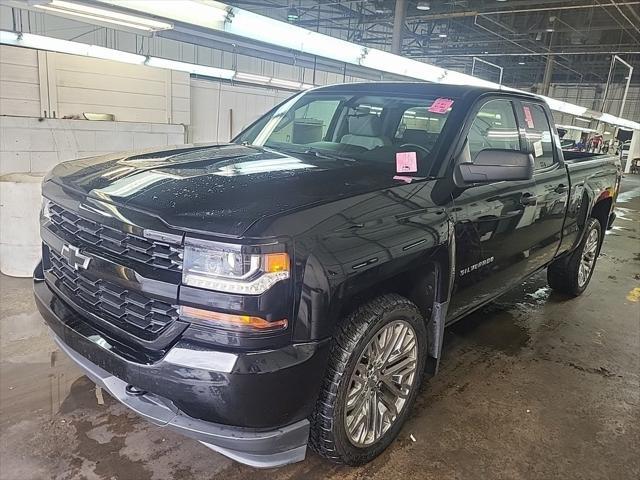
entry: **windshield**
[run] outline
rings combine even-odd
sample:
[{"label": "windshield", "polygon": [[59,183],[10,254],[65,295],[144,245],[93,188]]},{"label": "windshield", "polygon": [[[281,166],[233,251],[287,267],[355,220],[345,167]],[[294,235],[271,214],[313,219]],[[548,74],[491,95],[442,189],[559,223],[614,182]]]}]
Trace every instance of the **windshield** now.
[{"label": "windshield", "polygon": [[396,168],[398,159],[409,159],[407,172],[419,172],[426,175],[433,161],[432,154],[435,150],[454,101],[448,98],[439,98],[435,96],[379,96],[312,91],[295,96],[267,114],[238,136],[234,142],[269,148],[278,151],[301,154],[311,154],[321,158],[361,163],[378,164]]}]

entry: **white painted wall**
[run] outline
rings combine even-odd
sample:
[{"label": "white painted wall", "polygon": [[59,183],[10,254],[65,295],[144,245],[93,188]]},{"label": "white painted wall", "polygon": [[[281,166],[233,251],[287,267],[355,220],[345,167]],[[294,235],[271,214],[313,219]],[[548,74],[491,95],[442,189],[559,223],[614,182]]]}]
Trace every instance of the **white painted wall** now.
[{"label": "white painted wall", "polygon": [[149,122],[156,123],[189,123],[189,112],[188,91],[189,77],[187,73],[103,60],[55,53],[47,53],[47,67],[51,108],[58,118],[81,114],[85,112],[114,114],[117,121]]},{"label": "white painted wall", "polygon": [[196,143],[213,142],[227,142],[263,114],[282,101],[295,93],[288,91],[269,88],[226,84],[221,82],[204,80],[191,79],[191,113],[190,140]]},{"label": "white painted wall", "polygon": [[59,118],[80,116],[84,113],[103,113],[115,115],[116,121],[185,124],[190,122],[189,73],[72,55],[40,51],[9,46],[0,46],[0,115]]},{"label": "white painted wall", "polygon": [[180,125],[124,122],[110,122],[79,120],[45,119],[1,116],[0,121],[0,175],[15,173],[44,173],[63,161],[119,151],[137,150],[146,148],[184,143],[184,127]]},{"label": "white painted wall", "polygon": [[41,116],[40,79],[38,57],[38,52],[34,50],[21,49],[12,47],[0,46],[0,115],[18,115],[36,117]]}]

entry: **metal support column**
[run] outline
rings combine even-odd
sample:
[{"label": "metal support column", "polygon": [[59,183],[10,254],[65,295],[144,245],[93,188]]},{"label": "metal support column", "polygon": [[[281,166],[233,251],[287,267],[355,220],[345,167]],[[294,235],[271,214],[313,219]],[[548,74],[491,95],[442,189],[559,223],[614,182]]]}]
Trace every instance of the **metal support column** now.
[{"label": "metal support column", "polygon": [[403,33],[406,14],[406,0],[396,0],[394,16],[393,32],[392,37],[392,53],[400,55],[402,53]]},{"label": "metal support column", "polygon": [[543,78],[541,95],[549,96],[549,92],[553,74],[554,56],[553,54],[548,55]]}]

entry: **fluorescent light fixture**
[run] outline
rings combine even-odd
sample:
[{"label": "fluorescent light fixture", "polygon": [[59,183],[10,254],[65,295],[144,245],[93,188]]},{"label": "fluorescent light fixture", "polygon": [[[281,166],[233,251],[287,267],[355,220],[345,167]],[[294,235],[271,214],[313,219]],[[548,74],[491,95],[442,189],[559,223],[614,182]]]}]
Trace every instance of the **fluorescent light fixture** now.
[{"label": "fluorescent light fixture", "polygon": [[144,56],[94,45],[92,45],[25,33],[18,34],[14,32],[0,31],[0,43],[10,45],[71,54],[135,64],[142,64],[145,60]]},{"label": "fluorescent light fixture", "polygon": [[635,122],[617,117],[607,113],[603,113],[598,115],[597,119],[606,123],[607,123],[627,128],[634,130],[640,130],[640,123]]},{"label": "fluorescent light fixture", "polygon": [[545,96],[539,96],[546,101],[551,109],[561,112],[566,113],[577,116],[580,116],[586,114],[588,110],[587,108],[572,104]]},{"label": "fluorescent light fixture", "polygon": [[577,121],[585,122],[586,123],[590,123],[591,121],[591,119],[588,119],[577,117],[574,119]]},{"label": "fluorescent light fixture", "polygon": [[22,47],[110,60],[133,64],[146,65],[152,67],[186,72],[192,74],[227,80],[233,79],[250,83],[296,90],[306,90],[314,87],[315,85],[295,81],[239,72],[232,70],[177,61],[156,57],[140,55],[104,47],[31,34],[5,31],[0,30],[0,44]]},{"label": "fluorescent light fixture", "polygon": [[[502,85],[458,72],[445,69],[378,50],[372,49],[260,15],[212,0],[164,0],[160,1],[138,0],[95,0],[99,2],[169,19],[216,30],[272,45],[355,65],[360,65],[380,71],[397,74],[430,82],[438,83],[481,86],[508,91],[519,91]],[[579,116],[586,116],[627,128],[640,129],[640,123],[608,115],[600,115],[581,106],[538,95],[547,102],[552,110]],[[556,21],[554,16],[549,23]]]},{"label": "fluorescent light fixture", "polygon": [[283,79],[271,78],[269,82],[269,84],[285,88],[294,89],[298,89],[296,90],[302,89],[302,84],[303,83],[294,81],[288,80]]},{"label": "fluorescent light fixture", "polygon": [[173,24],[141,16],[122,13],[115,11],[67,1],[59,0],[51,0],[50,2],[44,3],[40,3],[33,5],[35,8],[56,14],[61,14],[65,16],[76,17],[83,19],[109,23],[148,32],[172,29]]},{"label": "fluorescent light fixture", "polygon": [[176,61],[155,57],[147,57],[144,63],[149,66],[154,67],[174,70],[183,71],[193,74],[229,80],[233,78],[236,73],[234,70],[225,69]]},{"label": "fluorescent light fixture", "polygon": [[[165,0],[158,2],[142,0],[97,0],[102,2],[120,6],[139,11],[222,31],[227,33],[297,51],[378,70],[436,83],[481,86],[512,91],[517,91],[492,82],[468,75],[410,59],[379,50],[366,48],[356,44],[315,32],[211,0],[204,2],[192,0]],[[583,115],[588,109],[547,97],[543,97],[553,110],[574,115]]]},{"label": "fluorescent light fixture", "polygon": [[314,85],[303,84],[302,82],[276,78],[242,72],[236,72],[233,78],[233,80],[250,83],[255,83],[263,85],[284,88],[294,90],[302,90],[312,88]]},{"label": "fluorescent light fixture", "polygon": [[290,22],[294,22],[298,20],[299,18],[299,14],[297,9],[293,6],[288,9],[287,14],[287,20]]},{"label": "fluorescent light fixture", "polygon": [[429,2],[423,1],[419,1],[416,6],[416,8],[417,10],[426,11],[430,10],[431,7]]},{"label": "fluorescent light fixture", "polygon": [[139,65],[145,64],[149,66],[175,70],[217,78],[231,79],[236,71],[169,60],[156,57],[150,57],[98,46],[24,33],[20,34],[14,32],[0,31],[0,44],[10,45],[89,57],[110,60]]},{"label": "fluorescent light fixture", "polygon": [[572,125],[568,125],[556,124],[556,127],[568,130],[574,130],[584,132],[597,132],[597,130],[589,128],[576,126]]},{"label": "fluorescent light fixture", "polygon": [[257,83],[266,84],[270,82],[271,78],[266,76],[259,75],[240,72],[236,72],[235,77],[234,75],[234,80],[242,81],[252,83]]},{"label": "fluorescent light fixture", "polygon": [[358,60],[362,57],[365,49],[361,46],[350,42],[315,32],[293,25],[264,17],[244,10],[233,8],[228,21],[224,25],[225,32],[265,43],[275,44],[281,47],[357,65]]},{"label": "fluorescent light fixture", "polygon": [[179,0],[97,0],[98,2],[141,12],[181,22],[193,24],[214,29],[221,30],[227,17],[227,11],[230,7],[218,2],[206,0],[201,1]]},{"label": "fluorescent light fixture", "polygon": [[415,78],[428,78],[435,83],[442,83],[447,74],[446,70],[436,66],[411,60],[407,58],[398,56],[391,53],[375,49],[367,49],[365,56],[359,61],[359,65],[381,71],[393,71],[397,74]]},{"label": "fluorescent light fixture", "polygon": [[445,33],[441,33],[437,35],[439,36],[437,37],[442,38],[447,38],[447,34]]}]

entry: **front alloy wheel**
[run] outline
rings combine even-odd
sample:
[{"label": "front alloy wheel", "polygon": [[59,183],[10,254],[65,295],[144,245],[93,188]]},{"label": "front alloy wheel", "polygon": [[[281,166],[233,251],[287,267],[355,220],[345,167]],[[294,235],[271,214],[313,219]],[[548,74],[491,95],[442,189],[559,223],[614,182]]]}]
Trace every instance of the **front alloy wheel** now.
[{"label": "front alloy wheel", "polygon": [[352,465],[361,465],[371,460],[381,453],[397,436],[417,395],[425,366],[427,353],[427,338],[425,322],[415,304],[396,294],[386,294],[363,305],[343,321],[333,339],[327,372],[311,422],[310,445],[317,452],[334,462]]},{"label": "front alloy wheel", "polygon": [[369,342],[362,353],[351,376],[346,406],[344,412],[348,438],[356,446],[370,445],[379,440],[395,422],[406,403],[414,383],[417,361],[417,350],[416,333],[410,324],[402,320],[396,320],[383,327]]}]

